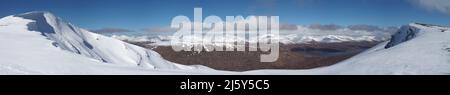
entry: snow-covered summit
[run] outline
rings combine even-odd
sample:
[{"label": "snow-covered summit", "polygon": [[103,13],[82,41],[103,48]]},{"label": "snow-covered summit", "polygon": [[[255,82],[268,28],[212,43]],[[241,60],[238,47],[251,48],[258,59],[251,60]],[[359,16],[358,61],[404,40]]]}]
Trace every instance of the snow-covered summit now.
[{"label": "snow-covered summit", "polygon": [[[0,59],[5,63],[0,64],[0,73],[4,70],[9,72],[13,71],[22,72],[37,72],[47,74],[82,74],[86,73],[95,74],[125,72],[130,70],[119,69],[115,70],[115,66],[129,68],[137,68],[132,70],[133,74],[138,74],[140,69],[157,70],[192,70],[206,67],[198,66],[186,66],[173,63],[163,59],[159,54],[153,51],[123,42],[119,40],[93,33],[68,23],[48,12],[30,12],[28,13],[4,17],[0,19],[0,44],[3,44],[0,48]],[[111,64],[109,65],[99,67],[94,65],[100,65]],[[95,68],[95,67],[98,67],[97,70],[90,70]],[[1,69],[3,68],[8,68],[13,70]],[[114,68],[107,68],[111,66]]]},{"label": "snow-covered summit", "polygon": [[34,20],[34,22],[27,24],[28,30],[40,32],[44,36],[53,41],[52,45],[68,51],[83,55],[92,58],[108,63],[120,64],[129,65],[134,65],[138,66],[151,68],[172,69],[176,68],[176,66],[170,63],[166,62],[156,53],[150,50],[145,49],[113,39],[99,35],[77,27],[71,24],[66,23],[59,18],[48,12],[30,12],[24,14],[16,15],[16,17],[21,17],[27,19]]},{"label": "snow-covered summit", "polygon": [[401,75],[410,74],[415,75],[419,74],[420,75],[424,74],[428,75],[445,74],[450,74],[450,32],[448,27],[425,24],[412,23],[404,26],[399,30],[397,34],[394,34],[392,40],[380,44],[366,51],[351,58],[331,66],[307,70],[295,70],[289,71],[283,70],[267,71],[263,70],[257,71],[251,71],[255,73],[262,73],[262,72],[274,74],[324,74],[339,75],[343,74],[360,75]]},{"label": "snow-covered summit", "polygon": [[331,72],[335,72],[338,74],[450,74],[450,32],[448,27],[439,26],[427,24],[411,23],[411,24],[403,26],[393,37],[390,41],[383,43],[368,50],[363,53],[346,60],[328,68],[329,69],[335,69]]},{"label": "snow-covered summit", "polygon": [[414,38],[420,30],[438,31],[445,32],[449,31],[450,30],[446,27],[435,25],[428,24],[416,23],[412,23],[408,25],[406,25],[401,27],[396,34],[392,35],[391,39],[388,44],[387,44],[385,48],[389,48],[401,43],[409,40]]}]

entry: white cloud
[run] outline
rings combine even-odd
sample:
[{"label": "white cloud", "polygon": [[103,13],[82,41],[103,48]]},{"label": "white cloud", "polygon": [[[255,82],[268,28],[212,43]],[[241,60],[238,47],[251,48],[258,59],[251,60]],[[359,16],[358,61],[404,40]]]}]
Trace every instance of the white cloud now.
[{"label": "white cloud", "polygon": [[413,1],[422,7],[427,8],[427,9],[437,11],[450,15],[450,0],[411,0]]},{"label": "white cloud", "polygon": [[90,31],[98,33],[107,33],[122,32],[132,32],[132,30],[125,29],[121,28],[115,28],[109,27],[111,28],[103,28],[94,30],[90,30]]}]

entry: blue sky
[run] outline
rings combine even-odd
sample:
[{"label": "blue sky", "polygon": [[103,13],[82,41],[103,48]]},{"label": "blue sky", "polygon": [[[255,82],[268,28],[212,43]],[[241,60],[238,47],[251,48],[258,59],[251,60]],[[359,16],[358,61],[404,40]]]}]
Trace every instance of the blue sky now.
[{"label": "blue sky", "polygon": [[[356,24],[365,24],[381,26],[398,26],[413,22],[420,22],[450,26],[450,18],[449,5],[442,4],[442,1],[449,2],[445,0],[352,0],[0,0],[0,16],[4,16],[32,11],[48,11],[53,13],[67,21],[86,29],[119,28],[139,31],[144,28],[161,27],[169,26],[171,19],[178,15],[185,15],[191,17],[193,16],[193,11],[195,7],[203,7],[203,16],[213,15],[217,15],[221,17],[243,15],[243,16],[254,15],[265,15],[280,16],[280,23],[297,24],[301,25],[320,24],[355,25]],[[443,6],[443,10],[436,9],[433,4],[439,4]]]}]

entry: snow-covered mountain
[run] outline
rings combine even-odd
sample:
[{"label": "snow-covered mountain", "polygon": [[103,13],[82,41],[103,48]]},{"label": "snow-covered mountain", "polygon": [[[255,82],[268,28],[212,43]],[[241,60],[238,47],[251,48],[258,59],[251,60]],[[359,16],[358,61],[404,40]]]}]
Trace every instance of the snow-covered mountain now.
[{"label": "snow-covered mountain", "polygon": [[[396,32],[397,28],[389,27],[385,28],[373,29],[372,30],[368,29],[360,29],[346,28],[332,29],[334,30],[326,29],[319,29],[311,28],[307,26],[298,25],[296,30],[280,30],[279,36],[275,37],[270,35],[265,35],[259,36],[268,39],[277,39],[283,44],[300,44],[313,42],[326,43],[354,42],[379,42],[388,40],[392,34]],[[125,33],[107,34],[109,33],[104,34],[112,37],[117,39],[130,41],[137,42],[154,42],[150,45],[170,45],[171,35],[175,32],[153,33],[151,34],[139,34],[137,35],[133,33]],[[227,41],[250,42],[257,42],[257,37],[247,37],[249,38],[243,37],[231,38],[217,37],[216,35],[215,39],[234,39],[232,40],[225,40]],[[187,36],[194,40],[192,44],[198,43],[202,43],[202,38],[194,36]],[[185,44],[191,44],[190,42]]]},{"label": "snow-covered mountain", "polygon": [[284,70],[278,71],[251,71],[259,73],[264,72],[274,74],[345,74],[376,74],[376,75],[393,74],[450,74],[450,29],[447,27],[415,23],[403,26],[397,33],[393,35],[391,40],[380,44],[356,56],[332,66],[308,70],[300,70],[288,71]]},{"label": "snow-covered mountain", "polygon": [[[389,39],[388,35],[392,35],[388,33],[386,33],[382,35],[339,35],[325,34],[311,35],[299,33],[293,33],[291,34],[283,34],[276,37],[282,44],[298,44],[314,42],[327,43],[351,42],[360,42],[365,41],[369,42],[380,41],[385,41]],[[111,37],[117,39],[126,41],[139,42],[154,42],[150,45],[160,45],[164,46],[166,45],[170,45],[171,37],[170,35],[147,36],[141,36],[119,35],[111,35]],[[240,38],[235,39],[236,41],[251,42],[257,42],[257,41],[256,37],[250,39]],[[194,42],[197,41],[201,41],[203,40],[199,37],[191,37],[194,38]],[[267,35],[265,36],[261,36],[268,39],[275,38],[269,35]],[[220,37],[216,39],[225,39]]]},{"label": "snow-covered mountain", "polygon": [[450,74],[450,33],[449,28],[439,26],[414,23],[407,25],[403,26],[393,37],[388,43],[384,43],[369,50],[359,55],[338,64],[332,68],[340,68],[335,70],[339,74]]},{"label": "snow-covered mountain", "polygon": [[[69,74],[100,73],[98,74],[106,73],[123,72],[128,70],[113,69],[117,66],[123,66],[128,69],[132,68],[138,72],[134,74],[139,74],[139,69],[155,70],[156,69],[161,70],[165,69],[170,70],[191,70],[200,68],[207,69],[206,67],[200,66],[186,66],[173,63],[165,60],[156,52],[123,42],[119,40],[93,33],[70,24],[63,21],[59,18],[48,12],[30,12],[24,14],[9,16],[0,19],[0,42],[2,45],[0,48],[0,58],[1,62],[0,67],[0,74],[9,72],[24,73],[30,72],[34,73],[53,74]],[[106,65],[108,66],[96,68],[99,65]],[[103,69],[111,65],[114,68]]]}]

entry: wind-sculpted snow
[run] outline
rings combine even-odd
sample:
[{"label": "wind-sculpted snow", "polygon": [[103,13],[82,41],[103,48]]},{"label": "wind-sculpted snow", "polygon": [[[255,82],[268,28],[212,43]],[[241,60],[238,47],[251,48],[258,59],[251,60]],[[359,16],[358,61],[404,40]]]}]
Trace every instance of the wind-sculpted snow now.
[{"label": "wind-sculpted snow", "polygon": [[386,46],[385,48],[389,48],[401,43],[409,40],[417,36],[415,35],[420,31],[418,31],[419,29],[415,27],[408,25],[407,26],[403,26],[397,33],[392,36],[390,41],[389,42]]},{"label": "wind-sculpted snow", "polygon": [[440,26],[427,24],[413,23],[413,24],[402,26],[402,27],[397,33],[392,36],[390,41],[389,42],[386,46],[385,48],[389,48],[394,46],[412,39],[416,36],[421,29],[419,28],[434,28],[436,30],[443,32],[448,31],[448,28]]},{"label": "wind-sculpted snow", "polygon": [[53,27],[48,24],[47,22],[47,18],[45,17],[45,13],[43,12],[35,12],[37,13],[32,13],[25,15],[19,15],[16,17],[22,17],[22,18],[34,20],[34,22],[29,23],[28,25],[27,23],[28,29],[28,30],[35,31],[43,32],[42,33],[44,36],[47,32],[47,34],[51,34],[55,33]]}]

